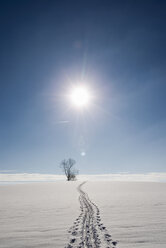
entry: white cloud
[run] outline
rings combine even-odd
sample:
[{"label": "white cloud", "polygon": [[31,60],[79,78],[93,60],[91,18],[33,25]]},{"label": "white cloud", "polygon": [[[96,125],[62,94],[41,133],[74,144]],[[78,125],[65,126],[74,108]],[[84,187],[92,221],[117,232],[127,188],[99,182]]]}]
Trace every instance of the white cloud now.
[{"label": "white cloud", "polygon": [[112,174],[108,174],[92,175],[80,175],[80,179],[87,180],[95,180],[112,181],[132,181],[149,182],[166,182],[166,173],[159,173],[151,172],[153,173],[139,174],[121,173]]},{"label": "white cloud", "polygon": [[16,170],[0,170],[0,173],[7,173],[16,172]]},{"label": "white cloud", "polygon": [[[152,172],[154,173],[139,174],[121,173],[113,174],[109,174],[89,175],[79,175],[78,178],[80,180],[87,180],[94,181],[98,180],[107,181],[128,181],[157,182],[166,182],[166,173],[158,173]],[[0,181],[1,183],[8,182],[31,182],[35,181],[42,182],[49,181],[66,180],[64,175],[45,174],[33,173],[11,173],[13,174],[7,173],[0,173]]]},{"label": "white cloud", "polygon": [[10,174],[4,173],[6,174],[0,174],[0,182],[6,182],[4,181],[13,182],[18,182],[31,181],[29,182],[36,181],[42,181],[40,182],[47,181],[63,180],[65,179],[64,175],[45,174],[33,173],[14,173]]}]

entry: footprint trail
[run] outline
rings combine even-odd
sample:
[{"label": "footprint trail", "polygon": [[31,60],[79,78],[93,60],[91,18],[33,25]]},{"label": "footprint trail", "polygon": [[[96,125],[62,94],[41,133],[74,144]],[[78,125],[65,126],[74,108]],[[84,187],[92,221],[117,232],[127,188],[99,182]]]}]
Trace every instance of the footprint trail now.
[{"label": "footprint trail", "polygon": [[100,212],[98,206],[92,202],[88,196],[88,194],[83,191],[82,186],[86,183],[84,182],[79,185],[77,189],[80,195],[79,198],[81,212],[77,219],[75,220],[73,226],[69,229],[70,237],[71,235],[69,243],[64,247],[67,248],[117,248],[117,241],[113,241],[111,236],[104,225],[101,221]]}]

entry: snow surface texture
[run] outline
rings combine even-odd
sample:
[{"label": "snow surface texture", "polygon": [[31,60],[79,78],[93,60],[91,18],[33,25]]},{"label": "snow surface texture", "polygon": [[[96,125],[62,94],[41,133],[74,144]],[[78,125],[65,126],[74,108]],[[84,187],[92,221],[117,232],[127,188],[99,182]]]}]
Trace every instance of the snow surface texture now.
[{"label": "snow surface texture", "polygon": [[[1,200],[0,207],[0,247],[7,248],[50,247],[55,248],[74,247],[80,243],[81,238],[85,242],[89,232],[93,234],[90,239],[94,237],[91,247],[96,247],[94,241],[98,243],[100,248],[114,247],[114,244],[118,248],[166,248],[166,183],[107,182],[88,182],[80,187],[81,182],[76,182],[36,183],[0,186],[0,196]],[[97,231],[93,230],[97,225]],[[76,234],[82,231],[81,235]],[[90,223],[89,228],[86,224]]]},{"label": "snow surface texture", "polygon": [[97,204],[100,210],[102,220],[114,239],[118,241],[118,248],[165,248],[166,246],[166,183],[155,183],[131,182],[133,183],[121,182],[89,182],[82,187],[88,194],[93,202]]},{"label": "snow surface texture", "polygon": [[79,197],[81,212],[77,219],[75,220],[74,225],[70,228],[69,233],[71,233],[71,236],[70,241],[66,247],[67,248],[85,248],[83,247],[92,248],[101,248],[99,247],[115,248],[117,244],[117,242],[112,240],[111,236],[102,222],[101,223],[100,211],[96,204],[93,203],[89,198],[88,194],[83,191],[82,187],[85,183],[85,182],[81,184],[80,184],[78,188],[77,188],[80,194],[80,197]]},{"label": "snow surface texture", "polygon": [[60,182],[53,183],[35,183],[11,185],[0,186],[0,200],[1,198],[0,207],[0,248],[26,248],[30,247],[39,248],[58,248],[65,247],[68,241],[67,231],[73,221],[80,213],[78,198],[79,194],[76,189],[76,183]]}]

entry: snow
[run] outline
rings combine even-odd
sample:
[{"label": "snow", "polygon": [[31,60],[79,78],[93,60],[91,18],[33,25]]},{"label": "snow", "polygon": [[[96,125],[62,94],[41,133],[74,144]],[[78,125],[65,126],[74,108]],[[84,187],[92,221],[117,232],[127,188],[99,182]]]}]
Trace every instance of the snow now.
[{"label": "snow", "polygon": [[0,196],[1,200],[0,213],[0,248],[13,247],[17,248],[28,247],[64,247],[68,241],[67,236],[67,231],[74,219],[78,216],[79,212],[78,192],[76,190],[76,183],[58,182],[53,183],[36,183],[0,186]]},{"label": "snow", "polygon": [[92,201],[96,203],[100,209],[102,221],[110,232],[115,240],[118,240],[118,247],[123,248],[127,248],[131,247],[138,248],[166,248],[166,183],[152,183],[134,182],[130,183],[124,182],[91,182],[84,185],[84,189],[89,195]]},{"label": "snow", "polygon": [[[59,181],[54,183],[32,183],[26,184],[4,185],[0,185],[0,248],[45,247],[59,248],[67,246],[70,240],[70,233],[68,232],[77,218],[80,214],[80,203],[78,199],[79,195],[77,188],[81,183],[80,181],[72,182]],[[118,241],[117,248],[165,248],[166,246],[166,183],[125,182],[95,181],[90,181],[82,186],[82,190],[86,192],[92,202],[96,204],[100,211],[101,221],[107,229],[108,233],[112,235],[113,240]],[[105,248],[101,243],[100,247]]]}]

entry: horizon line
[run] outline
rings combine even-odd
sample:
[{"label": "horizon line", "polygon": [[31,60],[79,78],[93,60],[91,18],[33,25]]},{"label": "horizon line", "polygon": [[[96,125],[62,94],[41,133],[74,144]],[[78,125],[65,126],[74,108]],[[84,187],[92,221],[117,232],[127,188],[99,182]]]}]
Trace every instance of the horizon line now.
[{"label": "horizon line", "polygon": [[[116,173],[96,174],[81,174],[77,175],[78,180],[103,181],[110,181],[141,182],[166,182],[166,172],[155,172],[143,173],[139,173],[119,172],[121,173]],[[0,183],[11,182],[45,182],[62,181],[66,179],[65,175],[61,174],[41,173],[6,173],[1,170],[0,173]]]}]

